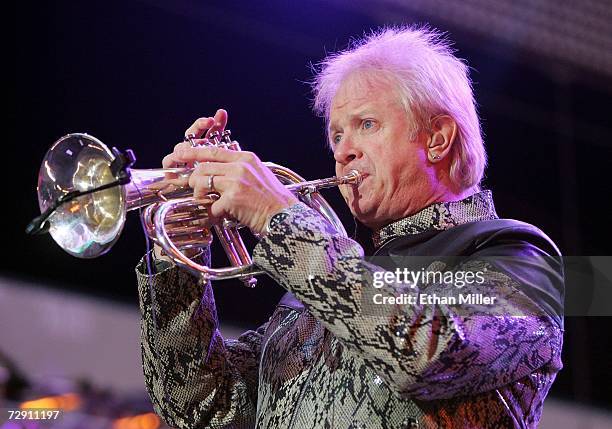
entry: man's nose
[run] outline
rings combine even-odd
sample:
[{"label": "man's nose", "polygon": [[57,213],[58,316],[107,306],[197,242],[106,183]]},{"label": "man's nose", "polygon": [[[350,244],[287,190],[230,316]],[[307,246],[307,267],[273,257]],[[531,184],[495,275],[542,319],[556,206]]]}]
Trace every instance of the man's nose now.
[{"label": "man's nose", "polygon": [[345,136],[340,143],[337,144],[334,151],[334,158],[337,163],[344,165],[348,164],[355,159],[362,157],[362,153],[353,140],[349,137]]}]

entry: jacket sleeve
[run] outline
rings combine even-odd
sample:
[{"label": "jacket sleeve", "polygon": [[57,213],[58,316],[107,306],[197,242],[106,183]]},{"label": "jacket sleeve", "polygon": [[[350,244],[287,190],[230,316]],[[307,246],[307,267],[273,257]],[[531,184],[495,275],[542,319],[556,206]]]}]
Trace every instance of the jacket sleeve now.
[{"label": "jacket sleeve", "polygon": [[150,275],[145,256],[137,268],[140,307],[142,315],[141,336],[142,360],[146,385],[155,410],[169,426],[180,428],[249,428],[254,426],[255,419],[259,356],[265,325],[254,331],[248,331],[235,340],[224,340],[220,334],[214,299],[210,282],[203,286],[197,279],[168,262],[159,261],[154,274]]},{"label": "jacket sleeve", "polygon": [[[561,326],[521,289],[522,285],[493,263],[490,257],[480,260],[475,257],[463,262],[459,269],[482,271],[484,282],[469,291],[497,297],[496,311],[476,304],[457,307],[440,304],[374,304],[374,294],[393,296],[405,292],[418,295],[421,291],[441,296],[456,295],[461,291],[451,284],[412,285],[408,290],[404,284],[389,283],[375,289],[374,278],[383,278],[385,270],[364,260],[362,248],[353,240],[341,236],[315,211],[302,204],[297,204],[284,211],[267,235],[255,248],[253,261],[299,299],[316,318],[339,339],[346,349],[360,358],[402,396],[425,400],[446,398],[489,391],[517,380],[541,368],[549,368],[553,376],[560,368],[560,354],[562,338]],[[448,270],[440,261],[428,269]],[[543,274],[539,279],[536,272],[534,281],[548,281]]]}]

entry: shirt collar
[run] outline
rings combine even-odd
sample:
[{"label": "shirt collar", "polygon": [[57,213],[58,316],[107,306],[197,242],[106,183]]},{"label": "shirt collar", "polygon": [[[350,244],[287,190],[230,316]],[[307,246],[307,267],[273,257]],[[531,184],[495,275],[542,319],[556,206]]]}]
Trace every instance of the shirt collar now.
[{"label": "shirt collar", "polygon": [[376,248],[395,237],[416,234],[429,230],[444,230],[462,224],[475,221],[498,219],[493,202],[491,190],[485,190],[476,193],[462,200],[458,201],[435,203],[412,215],[389,224],[374,232],[372,239]]}]

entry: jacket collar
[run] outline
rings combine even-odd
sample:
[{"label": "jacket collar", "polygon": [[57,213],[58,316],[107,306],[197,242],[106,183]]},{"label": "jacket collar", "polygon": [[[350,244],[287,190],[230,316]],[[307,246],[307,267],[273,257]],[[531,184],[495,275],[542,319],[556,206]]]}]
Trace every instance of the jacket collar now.
[{"label": "jacket collar", "polygon": [[374,232],[372,239],[376,248],[395,237],[416,234],[429,230],[445,230],[457,225],[475,221],[497,219],[498,217],[495,211],[491,191],[485,190],[476,193],[464,199],[459,201],[435,203],[410,216],[391,223]]}]

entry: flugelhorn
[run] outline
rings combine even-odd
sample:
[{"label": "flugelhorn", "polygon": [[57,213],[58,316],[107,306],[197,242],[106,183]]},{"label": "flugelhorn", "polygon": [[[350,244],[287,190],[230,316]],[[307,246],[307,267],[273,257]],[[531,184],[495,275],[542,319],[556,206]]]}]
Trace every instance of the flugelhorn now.
[{"label": "flugelhorn", "polygon": [[[57,140],[46,153],[39,172],[37,191],[41,215],[28,226],[28,233],[48,232],[61,248],[73,256],[84,258],[93,258],[108,252],[120,236],[128,211],[143,208],[142,217],[146,232],[155,243],[161,246],[166,254],[180,266],[207,280],[240,278],[252,287],[255,283],[253,276],[261,273],[253,264],[238,231],[241,225],[229,218],[212,225],[228,256],[233,267],[215,268],[197,263],[182,253],[186,249],[210,246],[213,239],[211,225],[207,225],[208,207],[214,200],[214,195],[194,201],[193,190],[186,185],[193,168],[147,169],[130,169],[135,160],[131,151],[123,153],[115,149],[111,150],[99,140],[89,134],[73,133]],[[295,193],[299,199],[320,213],[340,235],[347,235],[342,223],[318,190],[343,184],[360,184],[362,177],[358,171],[352,171],[344,176],[308,181],[286,167],[271,163],[264,163],[288,189]],[[240,150],[238,143],[230,138],[230,131],[210,136],[211,144],[234,150]]]}]

